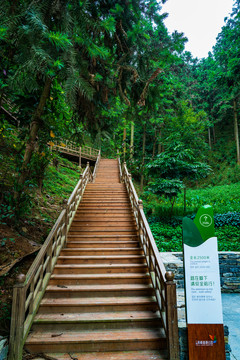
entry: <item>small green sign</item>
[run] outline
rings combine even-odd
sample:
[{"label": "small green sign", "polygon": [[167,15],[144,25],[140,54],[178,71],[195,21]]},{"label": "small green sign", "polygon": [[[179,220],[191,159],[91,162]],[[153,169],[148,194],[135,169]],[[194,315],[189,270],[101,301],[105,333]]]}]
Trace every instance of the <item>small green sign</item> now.
[{"label": "small green sign", "polygon": [[214,224],[213,211],[212,206],[206,205],[201,207],[198,211],[194,221],[186,217],[183,220],[183,240],[184,244],[192,247],[196,247],[204,243],[205,241],[214,236]]},{"label": "small green sign", "polygon": [[204,242],[210,238],[215,236],[214,224],[213,209],[210,205],[206,205],[201,207],[198,211],[196,216],[194,220],[194,222],[198,229]]}]

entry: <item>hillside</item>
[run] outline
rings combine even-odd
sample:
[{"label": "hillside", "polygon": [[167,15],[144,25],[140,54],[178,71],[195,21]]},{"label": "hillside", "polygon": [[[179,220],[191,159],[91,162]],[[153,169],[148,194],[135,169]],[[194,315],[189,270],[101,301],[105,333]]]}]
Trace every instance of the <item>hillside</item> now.
[{"label": "hillside", "polygon": [[0,335],[8,335],[10,323],[10,318],[12,291],[12,287],[16,282],[17,276],[21,273],[26,273],[33,261],[39,249],[46,238],[50,230],[61,211],[74,188],[79,178],[81,172],[78,166],[56,154],[51,154],[55,164],[57,159],[57,168],[53,164],[53,160],[50,160],[45,172],[42,190],[40,191],[36,183],[35,179],[30,179],[27,191],[27,199],[21,205],[20,211],[15,215],[10,189],[13,187],[17,175],[15,159],[18,154],[17,131],[12,125],[4,123],[6,127],[2,133],[2,139],[5,141],[1,143],[0,154],[1,159],[0,166],[1,190],[0,217],[0,289],[1,296],[0,305]]}]

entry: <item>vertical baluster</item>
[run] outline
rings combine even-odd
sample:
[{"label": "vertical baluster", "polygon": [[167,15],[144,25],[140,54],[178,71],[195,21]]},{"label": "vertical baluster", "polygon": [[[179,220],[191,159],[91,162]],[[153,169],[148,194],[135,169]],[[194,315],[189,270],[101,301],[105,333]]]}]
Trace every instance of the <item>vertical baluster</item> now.
[{"label": "vertical baluster", "polygon": [[11,325],[10,344],[9,355],[8,359],[13,360],[22,359],[23,343],[24,332],[25,312],[26,293],[26,289],[23,285],[25,281],[25,275],[21,274],[18,277],[18,284],[15,285],[13,291],[12,313],[11,320]]},{"label": "vertical baluster", "polygon": [[51,273],[52,269],[52,245],[53,243],[52,238],[51,240],[48,247],[47,252],[47,256],[49,256],[49,260],[46,268],[47,273]]},{"label": "vertical baluster", "polygon": [[138,230],[140,238],[141,238],[142,233],[141,224],[141,214],[140,212],[143,208],[143,204],[141,199],[139,199],[138,202]]},{"label": "vertical baluster", "polygon": [[168,337],[168,342],[169,358],[172,360],[178,360],[179,358],[179,348],[178,325],[178,321],[176,303],[176,283],[174,283],[174,274],[171,272],[166,272],[165,276],[166,280],[165,286],[166,296],[166,312],[167,328],[168,334],[167,339]]},{"label": "vertical baluster", "polygon": [[32,294],[32,298],[29,304],[29,314],[32,314],[34,309],[34,289],[35,287],[33,279],[30,286],[30,294]]},{"label": "vertical baluster", "polygon": [[80,146],[79,151],[79,167],[81,167],[81,152],[82,148]]}]

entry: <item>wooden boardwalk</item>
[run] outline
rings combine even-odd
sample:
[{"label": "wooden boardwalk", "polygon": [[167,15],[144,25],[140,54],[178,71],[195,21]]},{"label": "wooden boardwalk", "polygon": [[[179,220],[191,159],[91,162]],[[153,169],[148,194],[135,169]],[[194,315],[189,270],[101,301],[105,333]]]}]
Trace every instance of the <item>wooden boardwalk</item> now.
[{"label": "wooden boardwalk", "polygon": [[53,358],[60,360],[74,359],[83,360],[157,360],[168,359],[166,335],[162,327],[158,306],[143,250],[140,245],[137,227],[125,184],[120,183],[119,170],[117,160],[101,160],[99,165],[95,182],[87,185],[81,202],[68,233],[66,247],[61,251],[35,318],[30,332],[25,343],[25,349],[31,353],[44,353]]}]

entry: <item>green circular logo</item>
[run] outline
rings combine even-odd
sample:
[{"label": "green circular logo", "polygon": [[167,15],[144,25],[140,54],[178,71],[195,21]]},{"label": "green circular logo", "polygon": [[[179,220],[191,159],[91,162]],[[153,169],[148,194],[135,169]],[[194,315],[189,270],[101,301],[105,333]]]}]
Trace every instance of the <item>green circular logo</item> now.
[{"label": "green circular logo", "polygon": [[203,214],[200,218],[199,220],[201,225],[204,227],[210,227],[212,224],[213,220],[211,216],[207,214]]}]

